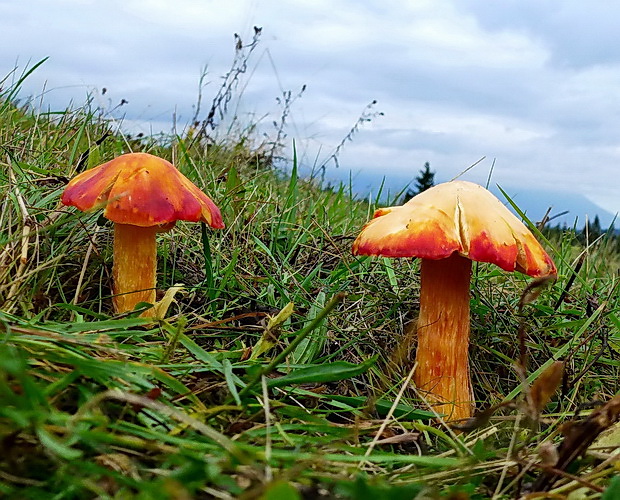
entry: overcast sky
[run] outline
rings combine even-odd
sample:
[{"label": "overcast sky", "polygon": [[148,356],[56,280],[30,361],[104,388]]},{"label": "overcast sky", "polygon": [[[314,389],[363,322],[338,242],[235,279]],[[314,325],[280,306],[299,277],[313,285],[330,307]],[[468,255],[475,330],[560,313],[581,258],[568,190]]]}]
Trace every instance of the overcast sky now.
[{"label": "overcast sky", "polygon": [[295,139],[306,167],[326,160],[372,100],[378,101],[372,111],[385,113],[366,123],[339,155],[340,172],[361,171],[364,179],[387,177],[411,180],[427,160],[440,180],[448,180],[482,157],[488,158],[463,178],[485,184],[492,160],[496,159],[492,181],[508,188],[579,192],[611,213],[620,212],[620,3],[597,1],[542,2],[538,0],[471,1],[311,0],[97,0],[0,0],[0,78],[17,66],[21,69],[49,55],[49,60],[29,78],[21,95],[38,95],[45,87],[45,105],[56,108],[83,103],[89,93],[102,105],[113,107],[123,99],[129,102],[113,113],[134,130],[170,129],[173,113],[181,126],[193,117],[201,68],[208,67],[204,97],[207,108],[234,56],[234,32],[249,43],[255,25],[263,28],[261,39],[241,84],[244,89],[238,112],[260,118],[267,130],[280,113],[276,98],[285,90],[299,91],[304,84],[308,87],[289,114],[288,140]]}]

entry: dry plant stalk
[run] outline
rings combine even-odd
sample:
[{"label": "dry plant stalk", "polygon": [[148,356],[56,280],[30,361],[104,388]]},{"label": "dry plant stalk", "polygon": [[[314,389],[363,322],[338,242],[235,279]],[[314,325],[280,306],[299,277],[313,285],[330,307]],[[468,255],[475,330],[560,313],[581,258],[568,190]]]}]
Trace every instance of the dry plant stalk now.
[{"label": "dry plant stalk", "polygon": [[[9,179],[21,213],[22,223],[22,228],[21,243],[19,251],[19,257],[16,271],[12,277],[7,279],[7,283],[11,284],[1,309],[11,313],[15,305],[14,299],[17,295],[23,279],[28,263],[28,251],[30,240],[31,227],[30,216],[26,204],[17,184],[13,171],[9,169]],[[3,262],[7,256],[5,253],[9,248],[16,250],[15,246],[8,245],[2,255]]]}]

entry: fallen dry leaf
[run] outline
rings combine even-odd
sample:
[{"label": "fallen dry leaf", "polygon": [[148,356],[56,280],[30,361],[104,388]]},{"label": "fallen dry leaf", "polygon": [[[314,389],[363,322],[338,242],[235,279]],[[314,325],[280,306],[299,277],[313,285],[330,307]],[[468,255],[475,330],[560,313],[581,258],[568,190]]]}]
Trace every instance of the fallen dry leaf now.
[{"label": "fallen dry leaf", "polygon": [[537,420],[541,412],[548,403],[562,381],[564,370],[564,363],[560,361],[556,361],[549,366],[538,378],[530,388],[526,400],[527,402],[526,415],[533,420]]},{"label": "fallen dry leaf", "polygon": [[566,471],[572,462],[585,453],[600,434],[620,420],[620,395],[615,397],[593,412],[583,420],[567,422],[568,425],[564,425],[562,431],[565,437],[558,448],[558,460],[553,471],[544,471],[533,485],[533,491],[548,491],[558,479],[562,476],[562,472]]}]

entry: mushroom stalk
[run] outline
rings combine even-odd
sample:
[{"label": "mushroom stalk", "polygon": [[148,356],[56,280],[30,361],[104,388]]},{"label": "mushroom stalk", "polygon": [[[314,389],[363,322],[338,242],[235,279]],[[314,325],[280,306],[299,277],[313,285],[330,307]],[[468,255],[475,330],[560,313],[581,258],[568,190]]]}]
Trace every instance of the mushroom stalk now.
[{"label": "mushroom stalk", "polygon": [[416,359],[417,366],[414,379],[419,389],[426,392],[425,396],[437,413],[444,413],[449,421],[471,417],[473,402],[468,363],[468,351],[470,328],[470,291],[471,261],[455,253],[451,257],[439,260],[421,259],[421,272],[420,310],[417,330],[418,340]]},{"label": "mushroom stalk", "polygon": [[157,226],[145,227],[115,223],[114,227],[113,300],[115,311],[121,313],[134,310],[135,306],[141,302],[155,303],[156,297],[156,235],[159,229]]}]

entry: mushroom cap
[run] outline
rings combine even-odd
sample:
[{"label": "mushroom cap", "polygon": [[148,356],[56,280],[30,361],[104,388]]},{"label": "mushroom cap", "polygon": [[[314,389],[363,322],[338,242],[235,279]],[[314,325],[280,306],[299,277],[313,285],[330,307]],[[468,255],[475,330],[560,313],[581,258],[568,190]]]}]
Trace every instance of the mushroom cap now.
[{"label": "mushroom cap", "polygon": [[108,162],[79,174],[67,184],[60,201],[65,205],[72,205],[83,211],[89,211],[104,207],[103,215],[113,222],[144,227],[174,223],[178,220],[183,220],[195,222],[202,221],[214,228],[225,228],[220,211],[213,201],[180,172],[169,162],[156,156],[144,153],[130,153],[118,157]]},{"label": "mushroom cap", "polygon": [[453,181],[437,185],[417,195],[401,206],[378,209],[371,221],[366,224],[353,244],[353,253],[357,255],[377,255],[389,257],[416,257],[434,260],[445,259],[455,252],[471,260],[492,263],[507,271],[518,271],[534,277],[553,275],[557,273],[554,263],[525,225],[492,194],[480,185],[465,181]]}]

